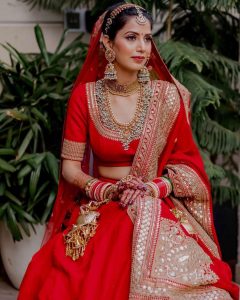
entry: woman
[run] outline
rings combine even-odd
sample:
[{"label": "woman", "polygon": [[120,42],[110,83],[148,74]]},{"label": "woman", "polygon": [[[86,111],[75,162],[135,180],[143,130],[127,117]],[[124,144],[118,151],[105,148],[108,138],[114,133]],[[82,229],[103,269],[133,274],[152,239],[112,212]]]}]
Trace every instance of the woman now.
[{"label": "woman", "polygon": [[[33,258],[27,271],[20,290],[19,299],[107,300],[144,299],[238,299],[239,290],[231,281],[231,273],[227,265],[221,261],[219,248],[213,224],[209,183],[198,151],[194,143],[188,120],[189,92],[172,77],[161,59],[151,38],[152,19],[148,12],[139,6],[122,3],[109,9],[98,21],[93,32],[87,57],[73,90],[68,106],[62,148],[62,177],[60,181],[58,195],[46,237],[47,242]],[[158,80],[150,80],[147,65],[151,66],[151,77]]]}]

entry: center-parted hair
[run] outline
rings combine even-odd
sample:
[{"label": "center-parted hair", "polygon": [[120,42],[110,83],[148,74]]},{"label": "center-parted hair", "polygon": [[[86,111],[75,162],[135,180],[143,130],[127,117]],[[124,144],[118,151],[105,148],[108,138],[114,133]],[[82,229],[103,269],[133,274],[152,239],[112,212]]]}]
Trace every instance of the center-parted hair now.
[{"label": "center-parted hair", "polygon": [[[106,26],[109,18],[114,10],[123,5],[127,3],[123,2],[122,2],[112,6],[108,9],[103,22],[102,27],[102,33],[108,35],[110,40],[114,40],[116,35],[118,31],[122,29],[127,22],[129,18],[130,17],[134,16],[138,16],[137,8],[133,7],[135,6],[126,8],[119,13],[113,18],[112,18],[110,26]],[[150,22],[151,27],[152,29],[153,22],[151,14],[146,10],[143,8],[139,8],[144,17]]]}]

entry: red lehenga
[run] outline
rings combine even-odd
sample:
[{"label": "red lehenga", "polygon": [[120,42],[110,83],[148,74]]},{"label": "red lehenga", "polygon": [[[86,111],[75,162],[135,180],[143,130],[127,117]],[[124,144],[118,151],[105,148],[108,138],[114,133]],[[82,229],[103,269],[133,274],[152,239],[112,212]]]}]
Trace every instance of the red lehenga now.
[{"label": "red lehenga", "polygon": [[[153,76],[159,80],[152,80],[150,87],[152,91],[141,136],[131,141],[128,148],[124,150],[121,142],[116,132],[103,124],[101,116],[102,108],[97,99],[98,89],[101,84],[102,71],[106,63],[102,57],[99,42],[102,17],[100,17],[93,33],[87,58],[70,98],[66,118],[62,156],[68,159],[83,160],[83,168],[86,173],[92,171],[97,178],[97,165],[121,166],[132,165],[131,174],[150,180],[167,172],[173,184],[173,194],[165,199],[155,199],[149,196],[138,200],[126,209],[120,208],[118,202],[110,202],[99,208],[100,213],[99,224],[95,235],[90,240],[82,257],[75,261],[65,255],[65,248],[63,236],[75,222],[79,212],[79,203],[86,201],[79,190],[67,183],[61,177],[56,202],[46,235],[46,242],[39,252],[32,259],[20,288],[19,300],[78,300],[177,299],[216,299],[220,300],[239,299],[239,288],[231,282],[231,273],[228,266],[222,261],[212,218],[212,208],[209,183],[198,151],[193,139],[188,118],[189,92],[172,78],[157,52],[154,44],[150,62],[153,68]],[[107,178],[100,178],[106,181],[115,182]]]}]

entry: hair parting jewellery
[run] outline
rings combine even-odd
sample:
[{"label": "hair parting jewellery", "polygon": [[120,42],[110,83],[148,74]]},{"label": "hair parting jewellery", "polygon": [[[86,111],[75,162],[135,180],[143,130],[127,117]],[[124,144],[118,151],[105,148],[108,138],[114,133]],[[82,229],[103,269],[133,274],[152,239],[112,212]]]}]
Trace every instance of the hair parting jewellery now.
[{"label": "hair parting jewellery", "polygon": [[126,9],[133,7],[135,8],[137,12],[136,21],[138,24],[143,25],[147,22],[147,20],[145,16],[143,14],[141,10],[143,8],[137,5],[132,4],[128,3],[129,4],[124,4],[114,9],[111,13],[109,17],[106,22],[105,31],[106,35],[113,21],[116,17],[119,14]]}]

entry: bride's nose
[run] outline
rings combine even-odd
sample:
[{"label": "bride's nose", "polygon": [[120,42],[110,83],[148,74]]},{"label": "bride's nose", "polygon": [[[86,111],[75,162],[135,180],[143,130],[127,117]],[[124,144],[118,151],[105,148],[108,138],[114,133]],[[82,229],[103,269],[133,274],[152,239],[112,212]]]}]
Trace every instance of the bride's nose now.
[{"label": "bride's nose", "polygon": [[139,38],[138,41],[137,47],[137,51],[141,52],[145,52],[146,48],[146,44],[144,38]]}]

